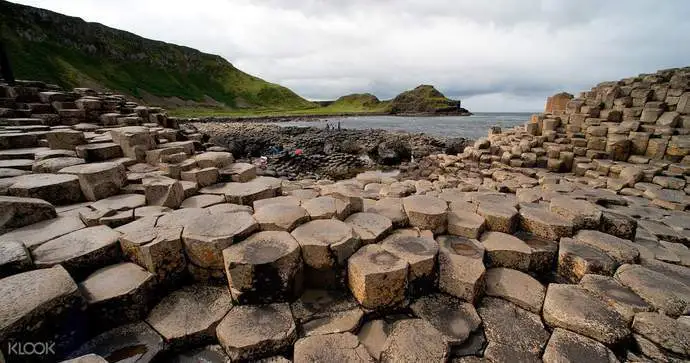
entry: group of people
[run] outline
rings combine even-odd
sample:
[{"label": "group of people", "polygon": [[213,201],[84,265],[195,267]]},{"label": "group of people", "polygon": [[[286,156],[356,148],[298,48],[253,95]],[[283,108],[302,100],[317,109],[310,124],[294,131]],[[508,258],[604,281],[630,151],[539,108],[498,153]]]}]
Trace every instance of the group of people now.
[{"label": "group of people", "polygon": [[[326,126],[326,130],[335,130],[336,128],[335,126],[331,126],[330,123],[327,123]],[[341,124],[339,120],[337,123],[337,130],[341,130]]]}]

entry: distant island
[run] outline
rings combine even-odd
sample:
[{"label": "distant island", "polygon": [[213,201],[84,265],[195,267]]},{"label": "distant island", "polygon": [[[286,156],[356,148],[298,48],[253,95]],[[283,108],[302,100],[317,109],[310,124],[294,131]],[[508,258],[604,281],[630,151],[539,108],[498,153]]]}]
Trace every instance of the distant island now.
[{"label": "distant island", "polygon": [[301,97],[288,88],[268,82],[241,71],[220,56],[204,53],[191,48],[144,38],[131,33],[46,10],[7,2],[0,0],[0,21],[3,25],[3,31],[0,35],[7,51],[16,76],[20,78],[38,80],[69,88],[85,85],[98,91],[120,94],[135,102],[168,108],[171,115],[184,116],[279,116],[378,114],[397,115],[470,115],[469,111],[461,107],[461,101],[449,99],[431,85],[422,85],[401,93],[392,99],[382,101],[370,93],[345,95],[334,101],[312,102]]}]

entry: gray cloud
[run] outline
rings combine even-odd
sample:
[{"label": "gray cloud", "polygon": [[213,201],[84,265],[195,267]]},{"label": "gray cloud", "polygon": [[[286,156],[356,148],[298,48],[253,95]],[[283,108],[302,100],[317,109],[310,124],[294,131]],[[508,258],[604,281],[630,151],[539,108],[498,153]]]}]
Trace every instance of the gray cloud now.
[{"label": "gray cloud", "polygon": [[561,91],[578,92],[605,80],[612,80],[674,66],[685,66],[690,58],[689,23],[690,2],[682,0],[649,1],[643,0],[578,1],[556,0],[487,1],[461,0],[289,0],[203,0],[192,2],[156,0],[122,0],[115,2],[92,0],[51,1],[47,0],[21,0],[25,4],[42,7],[133,32],[146,37],[184,45],[223,56],[244,71],[286,86],[309,99],[331,99],[352,92],[371,92],[384,99],[422,83],[433,84],[449,96],[462,98],[465,106],[474,111],[535,111],[541,109],[548,95]]}]

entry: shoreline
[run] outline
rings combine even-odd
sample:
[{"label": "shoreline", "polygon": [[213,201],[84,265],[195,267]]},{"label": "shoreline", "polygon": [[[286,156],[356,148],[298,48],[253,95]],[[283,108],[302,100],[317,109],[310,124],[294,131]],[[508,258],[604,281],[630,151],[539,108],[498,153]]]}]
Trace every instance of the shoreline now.
[{"label": "shoreline", "polygon": [[417,113],[394,114],[386,113],[381,113],[364,112],[360,113],[349,113],[325,115],[295,115],[273,116],[219,116],[197,117],[173,117],[182,122],[201,122],[206,123],[211,122],[234,123],[277,123],[284,122],[303,121],[307,122],[316,121],[323,119],[333,119],[364,116],[388,116],[405,118],[406,117],[426,117],[430,118],[449,117],[462,117],[475,115],[472,113],[460,113],[456,114],[448,113],[439,114]]}]

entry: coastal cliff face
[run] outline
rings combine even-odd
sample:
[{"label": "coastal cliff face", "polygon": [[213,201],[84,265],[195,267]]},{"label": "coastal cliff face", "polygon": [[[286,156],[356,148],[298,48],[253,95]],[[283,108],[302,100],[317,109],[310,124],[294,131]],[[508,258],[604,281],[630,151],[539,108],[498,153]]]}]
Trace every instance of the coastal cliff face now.
[{"label": "coastal cliff face", "polygon": [[0,1],[0,37],[5,45],[17,77],[54,83],[67,88],[81,86],[121,93],[148,103],[171,107],[182,106],[221,106],[242,108],[261,107],[284,108],[303,108],[316,106],[288,89],[242,72],[220,56],[209,54],[190,48],[144,38],[131,33],[42,9]]}]

